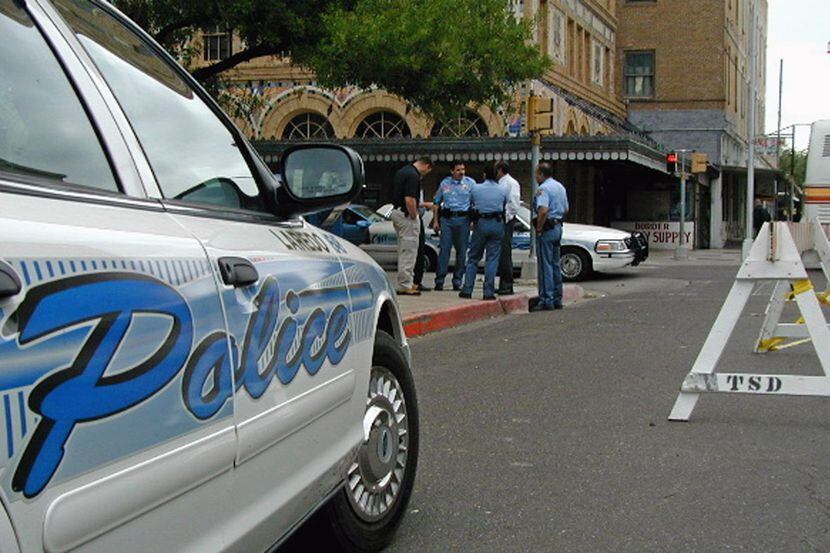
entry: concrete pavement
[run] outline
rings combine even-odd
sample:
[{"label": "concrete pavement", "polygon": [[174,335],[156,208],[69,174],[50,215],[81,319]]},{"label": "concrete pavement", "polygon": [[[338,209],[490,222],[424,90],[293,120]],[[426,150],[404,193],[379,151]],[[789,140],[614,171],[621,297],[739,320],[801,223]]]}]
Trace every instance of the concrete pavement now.
[{"label": "concrete pavement", "polygon": [[[467,324],[484,319],[528,311],[529,300],[537,296],[536,281],[517,281],[514,287],[515,294],[511,296],[500,296],[497,301],[483,301],[483,275],[478,275],[472,299],[465,299],[458,297],[458,292],[452,290],[451,283],[445,290],[425,292],[420,296],[398,296],[398,301],[401,308],[405,332],[410,337],[418,336]],[[563,289],[563,303],[569,305],[584,298],[584,291],[581,286],[574,284],[566,284]],[[434,275],[429,274],[425,276],[425,284],[432,287]],[[396,273],[390,273],[390,279],[395,282]]]}]

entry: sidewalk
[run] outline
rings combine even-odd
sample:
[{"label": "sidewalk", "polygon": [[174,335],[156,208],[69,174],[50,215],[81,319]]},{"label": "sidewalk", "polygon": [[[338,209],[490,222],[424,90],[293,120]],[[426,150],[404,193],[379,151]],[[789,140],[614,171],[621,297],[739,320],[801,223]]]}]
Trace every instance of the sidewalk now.
[{"label": "sidewalk", "polygon": [[[485,301],[481,299],[483,295],[483,275],[478,275],[472,299],[458,298],[458,291],[453,291],[451,284],[443,291],[424,292],[421,296],[398,296],[405,332],[408,337],[418,336],[471,323],[480,320],[517,313],[527,313],[530,299],[536,297],[537,291],[535,284],[517,280],[514,288],[515,294],[511,296],[499,296],[497,301]],[[584,297],[583,287],[573,284],[564,284],[563,299],[566,306]],[[425,286],[433,286],[434,275],[428,273],[425,277]],[[389,271],[390,281],[395,282],[396,273]]]}]

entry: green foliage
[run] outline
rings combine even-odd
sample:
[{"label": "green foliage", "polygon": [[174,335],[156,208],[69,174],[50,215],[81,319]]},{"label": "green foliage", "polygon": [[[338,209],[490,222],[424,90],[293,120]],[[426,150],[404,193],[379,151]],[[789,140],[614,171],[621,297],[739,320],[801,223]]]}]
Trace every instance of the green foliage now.
[{"label": "green foliage", "polygon": [[799,186],[803,185],[805,179],[807,158],[807,150],[796,151],[794,158],[791,150],[785,150],[781,152],[779,168],[787,174]]},{"label": "green foliage", "polygon": [[508,99],[514,87],[522,81],[542,75],[549,62],[530,41],[531,32],[530,23],[517,21],[509,10],[506,0],[358,0],[352,10],[336,7],[322,17],[327,34],[307,61],[324,86],[335,87],[349,84],[366,89],[377,86],[405,98],[436,119],[450,118],[469,103],[497,105]]},{"label": "green foliage", "polygon": [[194,70],[193,74],[217,96],[228,89],[223,73],[241,63],[261,56],[290,53],[293,63],[314,70],[323,86],[334,88],[351,85],[366,89],[376,86],[401,96],[436,119],[449,119],[470,103],[496,105],[505,103],[520,82],[542,75],[550,61],[530,42],[531,24],[514,19],[507,0],[207,0],[200,2],[185,0],[114,0],[115,5],[149,32],[165,47],[186,64],[202,54],[188,42],[198,28],[232,28],[246,46],[226,59]]}]

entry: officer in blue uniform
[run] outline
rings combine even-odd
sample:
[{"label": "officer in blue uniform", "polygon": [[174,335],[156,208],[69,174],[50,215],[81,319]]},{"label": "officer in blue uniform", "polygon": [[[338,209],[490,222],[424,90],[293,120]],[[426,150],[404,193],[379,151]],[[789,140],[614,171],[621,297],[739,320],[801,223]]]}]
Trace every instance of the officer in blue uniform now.
[{"label": "officer in blue uniform", "polygon": [[465,175],[465,164],[459,160],[451,164],[451,175],[442,180],[435,195],[433,205],[433,229],[440,232],[438,267],[436,273],[435,290],[443,290],[444,282],[447,274],[451,249],[455,247],[456,257],[452,280],[453,290],[459,290],[461,286],[470,234],[469,225],[470,194],[475,181]]},{"label": "officer in blue uniform", "polygon": [[473,213],[474,226],[463,285],[459,296],[463,298],[471,298],[477,272],[478,264],[486,250],[484,290],[483,300],[495,300],[495,277],[498,269],[501,249],[501,243],[504,231],[504,214],[505,206],[509,200],[509,190],[497,182],[495,165],[486,165],[484,172],[484,182],[475,184],[472,189],[471,202]]},{"label": "officer in blue uniform", "polygon": [[533,224],[537,239],[537,254],[538,272],[537,276],[539,301],[529,311],[544,311],[562,308],[563,285],[560,264],[560,248],[562,233],[562,222],[569,208],[566,190],[562,184],[553,178],[553,169],[549,163],[543,162],[538,165],[535,177],[540,186],[534,199],[534,210],[536,215]]}]

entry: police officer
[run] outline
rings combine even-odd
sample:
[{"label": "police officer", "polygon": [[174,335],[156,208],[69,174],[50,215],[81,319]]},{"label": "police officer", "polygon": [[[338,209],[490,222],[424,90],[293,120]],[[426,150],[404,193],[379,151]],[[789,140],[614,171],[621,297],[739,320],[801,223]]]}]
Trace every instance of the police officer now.
[{"label": "police officer", "polygon": [[512,244],[515,222],[521,203],[521,188],[517,180],[510,175],[510,167],[506,161],[502,160],[495,163],[496,174],[499,184],[506,188],[509,194],[509,200],[505,208],[505,230],[502,240],[499,267],[499,286],[497,291],[498,295],[513,295],[513,273]]},{"label": "police officer", "polygon": [[562,234],[562,222],[569,208],[566,190],[562,184],[553,178],[553,169],[549,163],[543,162],[538,165],[535,177],[540,186],[534,199],[534,210],[537,217],[532,221],[537,240],[537,276],[539,301],[529,311],[544,311],[562,308],[563,285],[560,264],[560,246]]},{"label": "police officer", "polygon": [[454,246],[456,254],[455,263],[452,280],[453,290],[460,290],[464,272],[466,255],[470,235],[469,222],[470,197],[472,188],[475,183],[473,179],[465,175],[465,163],[460,161],[454,161],[451,166],[451,175],[442,180],[435,195],[433,205],[433,229],[440,232],[438,265],[435,281],[435,290],[443,290],[444,283],[448,270],[450,251]]},{"label": "police officer", "polygon": [[479,262],[486,250],[485,272],[483,300],[495,300],[495,278],[499,263],[502,237],[504,232],[504,214],[505,206],[509,200],[509,190],[497,182],[496,170],[493,165],[486,165],[484,172],[484,182],[475,184],[472,189],[471,198],[474,226],[463,285],[459,297],[471,299]]}]

